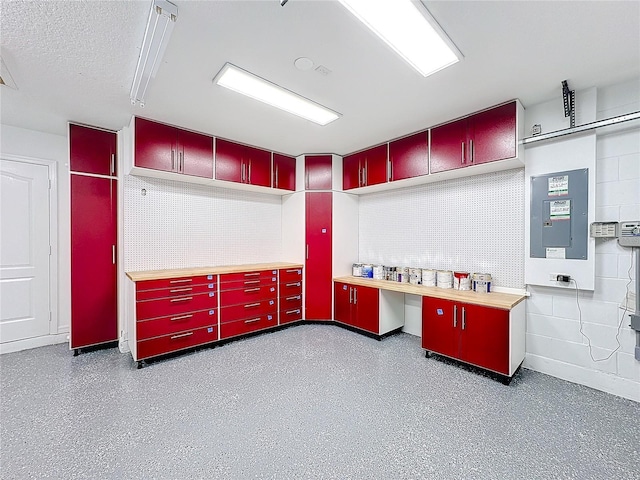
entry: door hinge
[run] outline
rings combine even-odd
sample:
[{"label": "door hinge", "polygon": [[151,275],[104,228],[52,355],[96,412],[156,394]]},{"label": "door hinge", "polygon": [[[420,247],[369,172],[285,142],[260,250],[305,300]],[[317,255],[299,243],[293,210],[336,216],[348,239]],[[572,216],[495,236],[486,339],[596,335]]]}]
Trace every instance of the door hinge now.
[{"label": "door hinge", "polygon": [[49,249],[49,254],[51,257],[52,253],[52,247],[50,244]]},{"label": "door hinge", "polygon": [[48,181],[48,189],[51,190],[52,186],[52,182],[50,178]]},{"label": "door hinge", "polygon": [[52,313],[50,310],[49,315],[49,322],[53,321],[52,320]]}]

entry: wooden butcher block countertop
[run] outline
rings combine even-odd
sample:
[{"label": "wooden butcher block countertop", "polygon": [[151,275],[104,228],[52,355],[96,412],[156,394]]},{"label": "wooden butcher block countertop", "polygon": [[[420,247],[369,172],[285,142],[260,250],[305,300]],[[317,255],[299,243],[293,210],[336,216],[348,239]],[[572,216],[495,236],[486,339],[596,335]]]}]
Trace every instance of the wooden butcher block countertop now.
[{"label": "wooden butcher block countertop", "polygon": [[135,282],[142,281],[205,275],[212,275],[234,273],[239,273],[251,271],[257,271],[281,269],[299,269],[303,268],[303,264],[279,262],[272,263],[250,264],[188,268],[180,269],[155,270],[127,272],[127,276]]}]

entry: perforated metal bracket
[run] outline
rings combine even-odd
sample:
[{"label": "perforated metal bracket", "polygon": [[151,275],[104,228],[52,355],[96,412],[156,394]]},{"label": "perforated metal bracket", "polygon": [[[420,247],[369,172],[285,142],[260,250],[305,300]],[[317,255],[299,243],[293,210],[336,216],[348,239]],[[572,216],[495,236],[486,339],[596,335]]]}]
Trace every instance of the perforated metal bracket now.
[{"label": "perforated metal bracket", "polygon": [[575,128],[575,90],[570,90],[566,79],[562,83],[563,96],[564,108],[564,113],[565,117],[570,117],[570,128]]}]

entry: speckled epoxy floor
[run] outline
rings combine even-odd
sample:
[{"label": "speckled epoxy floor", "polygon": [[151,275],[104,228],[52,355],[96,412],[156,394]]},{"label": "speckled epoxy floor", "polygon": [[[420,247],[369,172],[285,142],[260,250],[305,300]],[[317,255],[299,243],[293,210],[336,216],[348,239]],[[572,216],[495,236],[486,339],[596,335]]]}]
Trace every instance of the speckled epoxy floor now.
[{"label": "speckled epoxy floor", "polygon": [[379,342],[329,325],[304,325],[155,363],[139,371],[130,357],[111,349],[73,356],[64,344],[1,356],[0,478],[116,479],[319,478],[352,479],[436,478],[441,479],[640,479],[640,404],[524,369],[519,373],[508,388],[491,379],[441,361],[424,358],[419,338],[402,333]]}]

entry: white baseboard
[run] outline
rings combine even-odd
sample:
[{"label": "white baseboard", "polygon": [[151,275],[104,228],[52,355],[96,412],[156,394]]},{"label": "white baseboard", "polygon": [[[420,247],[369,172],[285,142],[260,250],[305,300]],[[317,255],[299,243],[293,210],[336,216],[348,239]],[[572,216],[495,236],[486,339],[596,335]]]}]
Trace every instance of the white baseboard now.
[{"label": "white baseboard", "polygon": [[69,343],[69,333],[58,333],[60,334],[49,335],[21,340],[3,343],[0,344],[0,354],[11,353],[34,348],[50,345],[65,343]]},{"label": "white baseboard", "polygon": [[590,387],[605,392],[635,401],[640,403],[640,383],[604,372],[597,371],[555,360],[527,353],[523,363],[523,367],[565,380]]}]

